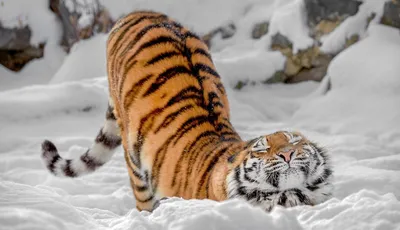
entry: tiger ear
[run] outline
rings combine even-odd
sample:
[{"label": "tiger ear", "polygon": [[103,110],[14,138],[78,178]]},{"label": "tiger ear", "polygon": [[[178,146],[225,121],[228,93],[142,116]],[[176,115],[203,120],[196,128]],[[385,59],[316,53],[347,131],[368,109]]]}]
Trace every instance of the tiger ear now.
[{"label": "tiger ear", "polygon": [[252,152],[260,152],[267,151],[270,147],[267,142],[267,140],[265,136],[260,136],[262,137],[258,138],[252,146],[251,149]]}]

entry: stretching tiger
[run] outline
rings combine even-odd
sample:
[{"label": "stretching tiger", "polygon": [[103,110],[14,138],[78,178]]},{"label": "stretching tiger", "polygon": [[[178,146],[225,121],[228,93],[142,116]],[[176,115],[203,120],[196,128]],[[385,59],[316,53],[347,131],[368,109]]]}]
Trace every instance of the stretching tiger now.
[{"label": "stretching tiger", "polygon": [[133,12],[122,19],[111,30],[107,44],[107,65],[110,97],[105,123],[91,148],[77,159],[62,159],[52,142],[45,140],[42,145],[42,157],[49,171],[58,176],[77,177],[95,170],[110,160],[116,148],[122,144],[130,179],[138,210],[153,210],[162,198],[176,196],[188,199],[211,199],[220,201],[232,198],[242,198],[269,211],[276,205],[288,207],[302,204],[313,205],[327,200],[331,195],[332,187],[331,183],[332,171],[325,151],[309,141],[300,133],[282,131],[243,142],[229,121],[229,107],[226,93],[214,66],[207,47],[199,37],[165,15],[157,12]]}]

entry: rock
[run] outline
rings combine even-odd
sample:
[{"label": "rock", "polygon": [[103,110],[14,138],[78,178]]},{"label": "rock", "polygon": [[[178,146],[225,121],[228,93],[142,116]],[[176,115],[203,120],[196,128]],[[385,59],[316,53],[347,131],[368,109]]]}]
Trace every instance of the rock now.
[{"label": "rock", "polygon": [[288,78],[288,76],[283,72],[285,71],[277,71],[272,77],[262,83],[270,84],[286,82],[286,81]]},{"label": "rock", "polygon": [[345,46],[345,48],[347,48],[352,45],[359,41],[359,35],[355,34],[357,35],[352,35],[351,37],[346,39]]},{"label": "rock", "polygon": [[202,35],[202,40],[206,43],[208,47],[211,47],[211,41],[215,36],[220,35],[222,39],[227,39],[231,37],[235,34],[236,30],[236,26],[232,23],[225,26],[219,27],[213,30],[207,34],[203,36]]},{"label": "rock", "polygon": [[383,15],[381,19],[381,23],[387,25],[398,28],[400,28],[400,0],[392,0],[392,1],[385,2]]},{"label": "rock", "polygon": [[9,69],[13,71],[19,71],[30,61],[37,58],[41,58],[43,55],[44,44],[42,44],[37,47],[30,45],[31,32],[30,27],[26,26],[19,28],[5,28],[0,26],[0,64]]},{"label": "rock", "polygon": [[262,37],[264,35],[268,33],[269,23],[270,22],[262,22],[254,25],[252,32],[252,38],[254,39],[258,39]]},{"label": "rock", "polygon": [[362,1],[352,0],[304,0],[307,15],[307,19],[308,25],[312,28],[314,27],[323,20],[337,21],[339,18],[343,19],[349,16],[355,15],[358,11],[359,6],[362,4]]},{"label": "rock", "polygon": [[9,69],[17,72],[21,70],[27,63],[34,59],[43,57],[44,49],[45,44],[40,44],[39,47],[30,46],[22,50],[0,50],[0,64]]},{"label": "rock", "polygon": [[311,36],[317,39],[318,40],[324,35],[331,33],[333,30],[337,28],[343,20],[344,19],[340,19],[336,20],[321,20],[311,31]]},{"label": "rock", "polygon": [[286,61],[284,71],[285,75],[289,76],[293,76],[300,72],[300,71],[302,68],[302,66],[297,63],[292,59],[294,58],[288,57]]},{"label": "rock", "polygon": [[0,50],[23,50],[29,47],[30,47],[30,43],[31,31],[29,27],[27,26],[20,28],[4,28],[0,26]]},{"label": "rock", "polygon": [[239,82],[235,85],[234,89],[239,90],[241,89],[248,84],[248,82],[238,81]]},{"label": "rock", "polygon": [[[275,83],[279,82],[292,83],[309,80],[320,81],[325,75],[329,64],[333,57],[329,55],[321,53],[317,44],[304,50],[301,50],[295,54],[293,54],[292,47],[292,43],[284,36],[278,33],[272,37],[271,45],[271,49],[274,50],[280,51],[283,55],[287,57],[285,65],[283,71],[278,71],[270,78],[263,83]],[[356,39],[352,38],[350,43]]]},{"label": "rock", "polygon": [[322,67],[317,67],[309,69],[303,69],[296,75],[289,78],[284,82],[287,83],[296,83],[304,81],[311,81],[309,80],[316,81],[321,81],[326,74],[327,70],[327,66],[320,66]]},{"label": "rock", "polygon": [[292,44],[290,40],[286,37],[282,35],[278,32],[278,33],[272,36],[271,39],[271,48],[274,50],[290,49],[292,49]]}]

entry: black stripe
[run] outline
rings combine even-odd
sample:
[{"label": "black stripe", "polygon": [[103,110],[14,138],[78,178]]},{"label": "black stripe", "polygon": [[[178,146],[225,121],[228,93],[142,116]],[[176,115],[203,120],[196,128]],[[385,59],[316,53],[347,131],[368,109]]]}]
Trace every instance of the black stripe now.
[{"label": "black stripe", "polygon": [[314,191],[318,189],[319,189],[319,187],[314,185],[307,185],[307,187],[305,187],[311,191]]},{"label": "black stripe", "polygon": [[58,155],[54,155],[54,156],[50,162],[49,163],[47,167],[52,173],[55,173],[55,165],[58,161],[62,159],[58,153],[56,154]]},{"label": "black stripe", "polygon": [[147,198],[143,199],[140,199],[136,196],[135,195],[136,201],[143,203],[146,203],[152,200],[153,200],[154,196],[154,194],[152,194]]},{"label": "black stripe", "polygon": [[193,129],[205,123],[209,122],[208,117],[207,115],[198,115],[200,116],[195,116],[188,119],[179,127],[177,132],[173,135],[175,138],[175,140],[173,144],[176,145],[177,143],[181,138],[183,136],[188,132]]},{"label": "black stripe", "polygon": [[135,185],[134,184],[134,189],[139,192],[143,192],[147,190],[148,190],[149,187],[146,185],[141,186]]},{"label": "black stripe", "polygon": [[130,163],[131,162],[128,162],[129,168],[134,176],[141,180],[143,180],[143,176],[134,169]]},{"label": "black stripe", "polygon": [[287,197],[284,191],[280,196],[280,197],[277,204],[283,206],[285,206],[286,205]]},{"label": "black stripe", "polygon": [[237,194],[241,196],[247,197],[247,191],[245,187],[243,186],[239,186],[237,189]]},{"label": "black stripe", "polygon": [[112,108],[109,104],[106,112],[106,119],[109,120],[116,120],[116,119],[115,115],[113,111],[113,106]]},{"label": "black stripe", "polygon": [[143,16],[134,21],[132,20],[128,20],[126,21],[117,28],[112,31],[111,32],[108,39],[112,39],[113,35],[117,32],[118,32],[126,25],[128,26],[119,34],[118,38],[115,42],[113,46],[116,49],[112,49],[110,53],[110,55],[114,55],[121,47],[122,46],[118,46],[119,44],[124,38],[126,34],[130,29],[137,24],[138,24],[145,20],[153,19],[157,19],[166,18],[166,16],[164,15],[159,15],[155,16]]},{"label": "black stripe", "polygon": [[251,178],[247,175],[247,172],[246,174],[245,172],[244,177],[245,180],[250,182],[253,183],[259,184],[259,182]]},{"label": "black stripe", "polygon": [[212,62],[212,58],[210,54],[205,50],[201,48],[196,48],[193,52],[193,54],[200,54],[206,57]]},{"label": "black stripe", "polygon": [[[187,170],[187,175],[184,187],[185,190],[189,184],[189,180],[194,166],[194,158],[200,156],[196,153],[201,152],[203,152],[203,149],[208,146],[212,143],[218,138],[218,134],[216,132],[209,130],[207,130],[198,135],[190,145],[190,146],[186,148],[188,150],[188,154],[185,154],[184,158],[187,159],[189,166]],[[207,139],[205,140],[203,142],[203,139]]]},{"label": "black stripe", "polygon": [[262,196],[263,200],[271,200],[270,196],[274,195],[279,193],[279,191],[269,191],[271,192],[260,191],[260,200]]},{"label": "black stripe", "polygon": [[[206,177],[210,177],[211,173],[211,171],[217,163],[219,161],[220,157],[226,153],[226,149],[229,147],[227,147],[220,150],[215,154],[212,157],[206,169],[203,173],[204,174],[200,175],[201,179],[200,178],[198,189],[196,192],[196,197],[197,197],[206,180],[205,176]],[[201,166],[200,169],[202,168]],[[208,183],[207,186],[209,185]]]},{"label": "black stripe", "polygon": [[[125,94],[124,99],[124,106],[125,108],[129,107],[136,98],[137,97],[139,92],[142,88],[144,83],[145,83],[150,80],[153,76],[154,75],[150,74],[142,78],[132,86],[132,88]],[[121,95],[123,91],[121,89],[120,93]]]},{"label": "black stripe", "polygon": [[311,203],[310,199],[303,193],[302,192],[300,189],[294,188],[295,189],[290,189],[294,191],[296,196],[298,197],[300,202],[302,203],[300,204],[305,204],[310,205]]},{"label": "black stripe", "polygon": [[137,44],[139,40],[140,40],[148,33],[155,29],[162,28],[169,29],[168,27],[168,23],[164,22],[162,23],[152,24],[145,27],[140,30],[136,35],[134,39],[130,40],[128,44],[126,45],[124,49],[119,56],[124,56],[127,52],[131,50],[135,44]]},{"label": "black stripe", "polygon": [[164,119],[159,126],[155,129],[154,133],[157,134],[162,128],[166,128],[169,125],[174,121],[175,121],[178,116],[182,114],[186,111],[194,107],[193,105],[186,105],[180,108],[176,111],[172,113],[171,113],[167,116]]},{"label": "black stripe", "polygon": [[162,60],[165,60],[171,57],[180,55],[182,54],[176,51],[166,51],[168,52],[161,53],[157,55],[148,61],[144,66],[147,66],[152,65]]},{"label": "black stripe", "polygon": [[146,42],[139,46],[140,47],[136,50],[135,54],[132,55],[133,59],[136,56],[145,49],[149,48],[156,45],[164,45],[165,43],[169,43],[179,48],[180,41],[170,36],[161,35],[161,36],[154,38],[151,40]]},{"label": "black stripe", "polygon": [[325,168],[321,176],[310,184],[314,186],[315,186],[320,184],[324,182],[331,174],[332,176],[332,172],[333,172],[331,169],[327,168]]},{"label": "black stripe", "polygon": [[195,68],[202,71],[212,75],[218,78],[220,78],[219,74],[212,68],[209,66],[205,64],[201,63],[196,63],[194,67]]},{"label": "black stripe", "polygon": [[190,86],[182,90],[177,94],[171,98],[168,102],[166,106],[168,107],[171,106],[176,103],[180,103],[185,100],[190,99],[194,99],[200,101],[201,103],[203,99],[202,92],[201,90],[194,86]]},{"label": "black stripe", "polygon": [[105,133],[103,133],[103,129],[100,129],[100,130],[95,140],[96,143],[100,143],[104,145],[106,147],[110,149],[114,149],[120,146],[121,144],[121,138],[118,136],[107,136],[107,134]]},{"label": "black stripe", "polygon": [[197,39],[203,43],[204,43],[200,37],[196,34],[190,31],[188,31],[184,34],[185,38],[193,38]]},{"label": "black stripe", "polygon": [[278,188],[279,184],[279,180],[280,174],[279,172],[271,172],[273,173],[269,173],[272,175],[268,175],[266,183],[267,182],[269,183],[276,188]]},{"label": "black stripe", "polygon": [[80,157],[80,160],[85,163],[86,167],[91,171],[93,171],[97,168],[103,165],[103,163],[101,162],[99,162],[94,158],[87,153],[89,152],[88,150],[85,154]]},{"label": "black stripe", "polygon": [[[126,63],[123,69],[123,71],[120,77],[118,88],[123,88],[125,81],[128,76],[128,72],[131,71],[135,64],[136,65],[138,63],[137,60],[134,60],[130,63]],[[122,93],[122,89],[119,93],[120,97]]]},{"label": "black stripe", "polygon": [[67,161],[66,159],[66,163],[63,169],[64,174],[69,177],[75,177],[77,176],[75,172],[72,170],[71,166],[72,160],[68,159]]},{"label": "black stripe", "polygon": [[[151,40],[146,42],[141,45],[136,49],[134,54],[133,54],[127,59],[125,67],[126,69],[128,65],[131,66],[130,62],[135,61],[136,57],[144,50],[153,46],[158,45],[164,45],[168,43],[168,44],[172,44],[175,48],[179,50],[180,41],[172,37],[168,36],[161,35],[161,36],[154,38]],[[129,46],[125,49],[132,49],[133,45],[131,46]],[[124,52],[121,55],[125,54],[128,51]]]},{"label": "black stripe", "polygon": [[162,73],[161,73],[144,94],[143,96],[145,97],[148,96],[157,90],[169,80],[175,76],[179,74],[187,74],[191,75],[192,74],[190,70],[184,66],[182,65],[179,65],[169,68]]},{"label": "black stripe", "polygon": [[57,153],[58,151],[56,147],[52,142],[48,140],[44,140],[42,144],[42,151],[43,153],[48,152]]}]

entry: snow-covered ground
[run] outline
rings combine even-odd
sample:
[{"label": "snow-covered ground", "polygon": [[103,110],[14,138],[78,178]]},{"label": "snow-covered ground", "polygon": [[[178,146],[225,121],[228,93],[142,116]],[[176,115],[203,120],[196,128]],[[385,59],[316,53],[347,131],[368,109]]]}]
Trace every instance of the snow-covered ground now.
[{"label": "snow-covered ground", "polygon": [[[283,67],[284,60],[281,55],[267,50],[270,34],[254,42],[242,32],[253,22],[265,18],[277,21],[286,17],[282,12],[276,15],[262,10],[268,4],[277,12],[283,8],[296,18],[301,2],[297,0],[268,3],[263,2],[257,7],[246,7],[258,1],[253,0],[240,3],[225,11],[227,18],[232,17],[245,8],[258,16],[242,16],[235,18],[239,25],[238,33],[227,41],[215,40],[218,52],[213,53],[217,67],[226,85],[231,106],[232,122],[239,133],[245,139],[283,129],[298,130],[328,149],[334,164],[334,197],[323,204],[311,207],[305,206],[287,209],[277,208],[268,214],[237,199],[218,203],[210,200],[184,200],[175,198],[163,201],[160,207],[152,213],[136,211],[122,152],[118,150],[110,162],[93,174],[73,180],[56,178],[48,173],[41,161],[40,154],[40,145],[43,139],[50,139],[56,143],[62,155],[66,157],[78,154],[89,147],[103,122],[107,101],[107,81],[105,77],[104,57],[105,36],[101,35],[77,44],[68,56],[57,67],[37,72],[33,71],[17,75],[21,80],[18,84],[10,83],[7,73],[0,65],[0,81],[10,84],[1,88],[0,97],[0,229],[144,229],[154,230],[163,229],[283,229],[374,229],[379,230],[400,229],[400,67],[400,34],[398,30],[373,23],[362,34],[362,40],[335,57],[329,68],[327,77],[322,83],[308,82],[292,85],[248,85],[238,92],[232,89],[237,80],[248,79],[258,79]],[[303,31],[291,35],[287,28],[291,23],[283,23],[272,27],[297,40],[296,47],[303,48],[307,45],[307,38]],[[49,84],[20,87],[33,83],[27,76],[37,74],[47,73],[40,82]],[[338,28],[335,36],[345,39],[352,27],[342,23],[343,29]],[[327,37],[323,44],[333,50],[337,49],[335,43]],[[41,60],[40,66],[51,66],[53,60]],[[208,29],[210,22],[202,22],[199,31]],[[173,12],[173,6],[163,3],[167,12]],[[184,20],[189,14],[175,13]],[[331,90],[325,94],[328,82],[330,78]],[[357,20],[353,17],[348,24],[354,25]],[[363,16],[369,10],[363,9],[359,15]],[[57,58],[64,59],[63,53],[56,54]],[[193,26],[201,21],[193,18]],[[188,8],[194,12],[194,5]]]}]

